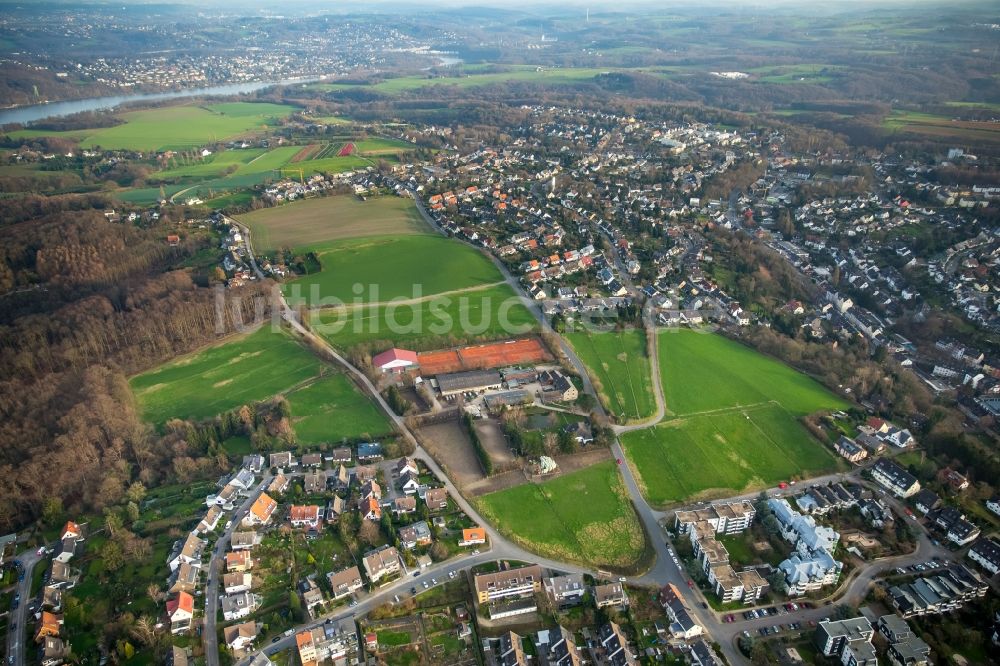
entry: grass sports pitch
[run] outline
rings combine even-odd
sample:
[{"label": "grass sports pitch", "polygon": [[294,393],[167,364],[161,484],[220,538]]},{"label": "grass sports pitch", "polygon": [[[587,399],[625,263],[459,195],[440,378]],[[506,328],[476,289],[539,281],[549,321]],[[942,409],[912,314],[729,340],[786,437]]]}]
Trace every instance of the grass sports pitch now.
[{"label": "grass sports pitch", "polygon": [[501,533],[523,546],[543,556],[592,566],[622,569],[637,566],[645,550],[645,535],[627,495],[613,461],[608,461],[538,484],[526,484],[486,495],[477,500],[478,509]]},{"label": "grass sports pitch", "polygon": [[375,437],[391,433],[392,428],[387,418],[366,395],[362,394],[344,374],[334,374],[319,379],[312,383],[289,392],[287,398],[291,411],[292,424],[299,444],[313,445],[357,439],[364,435]]},{"label": "grass sports pitch", "polygon": [[657,426],[624,434],[621,441],[646,498],[654,505],[664,505],[692,498],[729,495],[763,487],[794,476],[814,475],[837,469],[839,462],[797,421],[800,417],[823,409],[835,410],[849,406],[807,376],[721,336],[683,329],[661,332],[659,337],[661,370],[667,407],[672,415]]},{"label": "grass sports pitch", "polygon": [[318,374],[323,363],[283,331],[275,331],[266,325],[253,333],[237,337],[178,359],[153,370],[133,377],[130,384],[144,418],[158,425],[172,418],[191,419],[207,418],[248,403],[266,399]]},{"label": "grass sports pitch", "polygon": [[599,383],[598,391],[607,410],[628,420],[642,419],[652,416],[656,408],[652,385],[650,359],[647,354],[645,331],[630,328],[619,331],[599,333],[576,332],[564,335]]},{"label": "grass sports pitch", "polygon": [[[366,302],[382,302],[397,298],[407,299],[500,282],[503,278],[495,265],[480,252],[459,242],[439,236],[427,234],[382,236],[347,240],[314,245],[310,249],[315,252],[322,267],[320,271],[285,284],[283,288],[291,303],[305,302],[312,307],[324,305],[324,299],[338,299],[343,303]],[[354,289],[359,284],[363,289],[360,295]]]},{"label": "grass sports pitch", "polygon": [[412,199],[393,196],[377,197],[364,201],[352,196],[335,196],[308,199],[272,208],[256,210],[238,218],[251,229],[255,251],[268,252],[283,247],[302,248],[350,238],[385,235],[403,235],[430,232],[429,227],[423,222]]}]

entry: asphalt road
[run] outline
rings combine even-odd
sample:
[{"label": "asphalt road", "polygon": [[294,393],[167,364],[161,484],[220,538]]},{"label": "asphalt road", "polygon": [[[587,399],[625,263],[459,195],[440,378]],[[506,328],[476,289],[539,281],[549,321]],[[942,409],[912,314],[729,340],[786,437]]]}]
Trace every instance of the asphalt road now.
[{"label": "asphalt road", "polygon": [[27,608],[31,601],[32,574],[36,565],[43,560],[34,549],[20,553],[16,558],[23,565],[24,577],[17,585],[15,593],[20,595],[20,601],[18,607],[11,611],[8,627],[8,636],[7,655],[14,657],[14,666],[24,666],[24,652],[28,649],[33,649],[34,645],[26,647],[25,638],[26,627],[29,618]]}]

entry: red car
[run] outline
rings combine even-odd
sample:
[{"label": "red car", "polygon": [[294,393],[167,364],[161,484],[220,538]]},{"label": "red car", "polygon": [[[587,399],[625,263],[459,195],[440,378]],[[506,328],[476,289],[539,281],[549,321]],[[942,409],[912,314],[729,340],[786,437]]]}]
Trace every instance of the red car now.
[{"label": "red car", "polygon": [[688,579],[687,584],[689,587],[689,588],[693,589],[693,581],[689,580]]},{"label": "red car", "polygon": [[621,458],[617,458],[616,461],[618,465],[620,465],[622,464],[622,460]]}]

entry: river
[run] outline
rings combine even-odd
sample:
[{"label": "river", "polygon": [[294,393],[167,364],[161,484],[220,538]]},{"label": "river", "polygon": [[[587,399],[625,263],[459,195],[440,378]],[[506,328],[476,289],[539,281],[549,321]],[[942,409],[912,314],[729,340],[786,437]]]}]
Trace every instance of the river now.
[{"label": "river", "polygon": [[140,101],[151,101],[200,96],[224,96],[246,94],[274,86],[319,81],[322,77],[312,77],[274,82],[254,82],[222,85],[210,87],[155,93],[110,96],[33,105],[7,109],[0,111],[0,125],[15,123],[24,124],[48,118],[65,116],[77,113],[115,108],[123,104]]}]

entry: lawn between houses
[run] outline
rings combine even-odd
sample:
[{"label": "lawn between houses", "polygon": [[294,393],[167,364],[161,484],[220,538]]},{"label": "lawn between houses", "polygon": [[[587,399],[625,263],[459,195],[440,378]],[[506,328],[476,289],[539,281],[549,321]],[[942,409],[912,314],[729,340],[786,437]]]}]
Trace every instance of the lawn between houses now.
[{"label": "lawn between houses", "polygon": [[352,196],[329,196],[302,200],[271,208],[262,209],[239,216],[239,220],[252,230],[255,251],[265,253],[284,247],[298,248],[351,238],[374,236],[425,233],[430,231],[411,199],[393,196],[374,197],[364,201]]},{"label": "lawn between houses", "polygon": [[627,420],[647,418],[655,412],[655,400],[652,383],[650,360],[647,353],[646,333],[641,329],[629,328],[618,331],[598,333],[580,332],[568,333],[564,335],[599,384],[598,392],[603,403],[610,412]]},{"label": "lawn between houses", "polygon": [[725,338],[684,329],[659,334],[661,372],[668,412],[673,415],[654,427],[624,434],[622,444],[646,499],[657,507],[686,499],[730,495],[763,487],[790,478],[810,476],[841,469],[839,461],[807,432],[798,419],[815,411],[843,409],[849,406],[807,376]]},{"label": "lawn between houses", "polygon": [[384,302],[394,298],[409,299],[461,289],[498,283],[503,279],[495,265],[480,252],[459,242],[436,235],[416,234],[368,237],[317,244],[304,249],[315,253],[322,267],[320,272],[302,277],[284,284],[283,289],[291,304],[304,303],[312,307],[342,303]]},{"label": "lawn between houses", "polygon": [[646,538],[613,462],[608,461],[537,484],[526,484],[482,496],[475,500],[478,510],[505,536],[545,557],[620,571],[635,571],[641,566],[647,554]]}]

